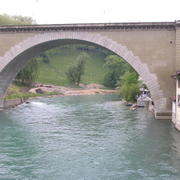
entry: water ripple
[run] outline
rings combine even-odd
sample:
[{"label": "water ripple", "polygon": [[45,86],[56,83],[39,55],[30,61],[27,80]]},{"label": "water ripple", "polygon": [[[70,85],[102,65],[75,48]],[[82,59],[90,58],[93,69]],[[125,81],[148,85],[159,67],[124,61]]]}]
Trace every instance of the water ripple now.
[{"label": "water ripple", "polygon": [[29,103],[17,107],[0,113],[1,130],[0,135],[0,179],[15,179],[62,180],[161,180],[180,179],[180,134],[172,128],[169,121],[156,121],[151,114],[143,109],[139,109],[135,111],[131,111],[121,103],[116,95],[96,95],[94,96],[78,96],[54,98],[45,98],[33,100]]}]

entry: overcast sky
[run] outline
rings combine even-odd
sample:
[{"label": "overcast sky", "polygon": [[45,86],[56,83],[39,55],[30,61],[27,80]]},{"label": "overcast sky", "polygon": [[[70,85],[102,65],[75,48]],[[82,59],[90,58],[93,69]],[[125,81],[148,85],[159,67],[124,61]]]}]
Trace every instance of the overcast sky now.
[{"label": "overcast sky", "polygon": [[0,14],[18,15],[29,16],[36,20],[37,23],[42,24],[53,24],[76,23],[95,23],[102,22],[100,23],[115,22],[140,22],[171,21],[180,20],[180,0],[0,0]]}]

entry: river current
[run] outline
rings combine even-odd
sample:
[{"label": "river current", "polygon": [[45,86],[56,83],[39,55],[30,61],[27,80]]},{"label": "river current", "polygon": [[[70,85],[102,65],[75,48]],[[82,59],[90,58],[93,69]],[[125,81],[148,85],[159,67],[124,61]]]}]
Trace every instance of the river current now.
[{"label": "river current", "polygon": [[0,112],[0,180],[29,180],[33,179],[40,180],[180,180],[180,133],[173,128],[171,122],[166,120],[155,120],[152,115],[143,108],[133,111],[131,111],[121,103],[116,95],[90,95],[88,96],[72,96],[66,97],[44,98],[31,100],[29,104],[24,104],[17,107]]}]

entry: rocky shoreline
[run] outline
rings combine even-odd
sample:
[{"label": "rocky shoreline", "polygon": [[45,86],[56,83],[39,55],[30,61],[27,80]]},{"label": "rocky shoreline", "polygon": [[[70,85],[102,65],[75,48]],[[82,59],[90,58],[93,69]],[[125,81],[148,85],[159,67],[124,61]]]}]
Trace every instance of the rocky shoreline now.
[{"label": "rocky shoreline", "polygon": [[[36,84],[34,87],[29,89],[28,92],[33,94],[37,94],[37,96],[36,97],[24,98],[20,98],[9,100],[5,100],[4,105],[4,109],[11,108],[12,108],[21,104],[29,102],[28,101],[28,99],[40,98],[45,97],[66,96],[72,96],[87,95],[104,94],[108,94],[117,93],[117,90],[113,90],[105,89],[106,88],[102,85],[98,84],[87,84],[89,85],[80,84],[80,87],[77,88],[71,87],[57,86],[49,84]],[[48,93],[51,94],[52,92],[52,95],[47,95]],[[39,97],[38,95],[39,93]]]},{"label": "rocky shoreline", "polygon": [[112,93],[116,93],[117,91],[118,90],[106,89],[103,85],[97,84],[87,84],[89,85],[80,84],[79,87],[71,87],[57,86],[49,84],[36,84],[35,87],[34,87],[30,89],[29,90],[30,93],[40,94],[51,93],[55,93],[63,96],[80,95],[86,95],[99,94]]},{"label": "rocky shoreline", "polygon": [[113,90],[105,89],[106,88],[102,85],[98,84],[92,84],[86,85],[80,84],[80,87],[76,88],[72,87],[68,87],[60,86],[51,85],[37,84],[35,87],[30,89],[29,92],[32,93],[42,94],[49,93],[54,93],[61,96],[65,96],[82,95],[87,95],[100,94],[113,93],[117,93],[117,90]]}]

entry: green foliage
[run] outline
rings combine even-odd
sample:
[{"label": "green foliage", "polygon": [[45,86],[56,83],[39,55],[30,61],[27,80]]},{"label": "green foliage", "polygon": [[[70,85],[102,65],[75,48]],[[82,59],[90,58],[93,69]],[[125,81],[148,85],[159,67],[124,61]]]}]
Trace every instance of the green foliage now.
[{"label": "green foliage", "polygon": [[125,99],[128,102],[135,102],[136,100],[136,96],[139,92],[139,89],[141,84],[138,79],[138,74],[135,72],[126,72],[121,79],[120,94],[124,100]]},{"label": "green foliage", "polygon": [[15,79],[15,82],[18,84],[26,85],[29,86],[34,82],[38,75],[38,63],[36,59],[35,58],[31,60],[27,66],[18,73]]},{"label": "green foliage", "polygon": [[104,80],[103,84],[107,87],[111,88],[115,88],[118,80],[115,73],[113,71],[109,71],[105,74],[104,79]]},{"label": "green foliage", "polygon": [[130,71],[131,67],[120,57],[116,55],[110,55],[105,58],[105,63],[104,67],[107,68],[107,72],[104,78],[104,85],[108,87],[114,88],[117,87],[119,80],[119,79],[126,71]]},{"label": "green foliage", "polygon": [[4,15],[0,15],[0,25],[24,25],[35,24],[35,22],[31,17],[17,16],[10,16],[6,14],[2,14]]},{"label": "green foliage", "polygon": [[68,79],[71,84],[79,86],[79,84],[81,80],[81,78],[84,73],[85,67],[85,63],[88,56],[87,54],[83,52],[83,53],[80,54],[77,58],[77,63],[69,67],[67,73],[66,71],[66,75]]},{"label": "green foliage", "polygon": [[[49,50],[45,52],[49,59],[49,63],[44,63],[42,58],[38,56],[39,68],[39,74],[37,79],[36,82],[47,84],[53,84],[63,86],[68,86],[69,82],[67,78],[66,73],[68,70],[69,66],[72,66],[72,64],[75,64],[75,61],[79,55],[79,54],[83,52],[83,51],[78,49],[82,46],[83,48],[84,46],[85,45],[77,44],[72,44],[70,45],[62,46],[55,48]],[[105,68],[102,68],[104,63],[104,58],[106,57],[104,53],[105,50],[101,52],[101,49],[91,48],[90,47],[88,53],[87,51],[88,57],[85,66],[85,70],[84,74],[81,79],[81,82],[85,84],[93,83],[97,83],[102,84],[103,80],[106,70]]]}]

